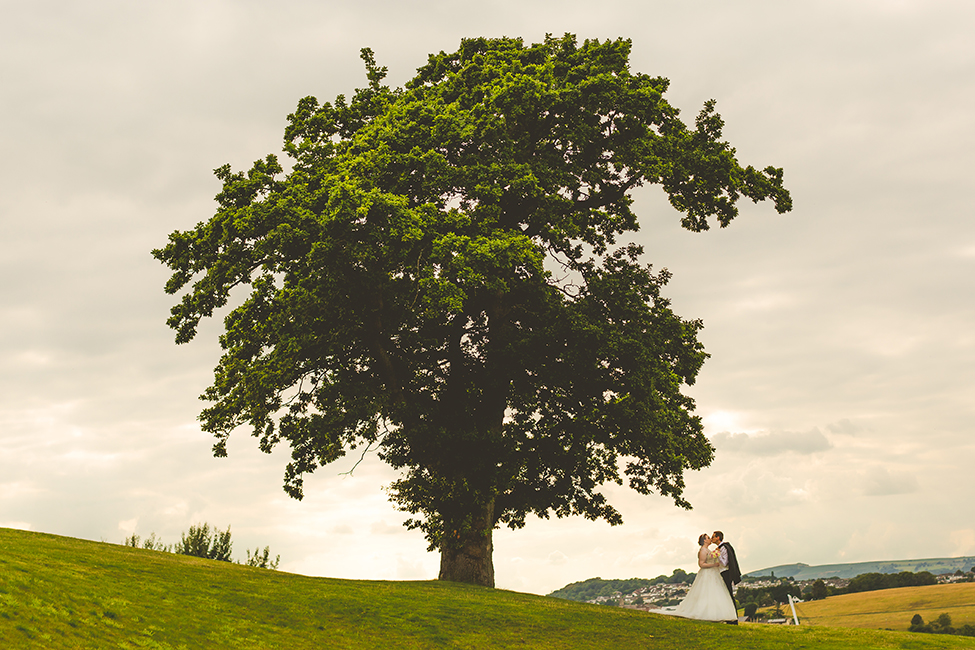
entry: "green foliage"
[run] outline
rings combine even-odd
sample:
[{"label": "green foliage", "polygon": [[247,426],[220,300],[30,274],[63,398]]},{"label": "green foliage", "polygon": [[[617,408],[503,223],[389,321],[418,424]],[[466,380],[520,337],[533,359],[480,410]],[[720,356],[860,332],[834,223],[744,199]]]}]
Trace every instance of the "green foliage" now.
[{"label": "green foliage", "polygon": [[124,539],[123,545],[135,548],[141,548],[149,550],[154,550],[164,552],[172,552],[174,547],[163,544],[160,538],[159,539],[154,532],[144,540],[140,542],[140,537],[134,533],[131,536]]},{"label": "green foliage", "polygon": [[827,585],[825,583],[822,579],[818,579],[813,583],[810,595],[812,600],[820,600],[825,599],[828,595]]},{"label": "green foliage", "polygon": [[671,576],[659,576],[653,579],[632,578],[628,579],[615,579],[605,580],[598,577],[570,584],[558,590],[552,592],[547,596],[580,602],[586,602],[593,601],[600,597],[609,597],[616,593],[629,594],[639,589],[659,584],[675,584],[682,583],[689,584],[693,582],[695,574],[689,574],[681,569],[675,569]]},{"label": "green foliage", "polygon": [[519,39],[467,39],[456,52],[435,54],[403,88],[387,88],[370,50],[363,50],[369,86],[328,104],[306,96],[288,118],[284,148],[291,160],[290,173],[270,154],[245,173],[217,168],[222,185],[216,215],[193,230],[177,232],[153,255],[173,271],[165,291],[183,294],[168,322],[180,344],[194,338],[200,320],[226,304],[234,287],[249,286],[249,296],[224,319],[223,351],[200,421],[217,439],[213,452],[225,456],[227,437],[240,425],[249,425],[264,452],[282,441],[292,447],[283,487],[295,499],[303,496],[303,476],[361,446],[404,474],[388,491],[434,550],[487,544],[492,529],[503,524],[519,529],[529,514],[623,521],[598,488],[626,477],[634,491],[667,495],[683,508],[684,472],[708,466],[714,454],[684,387],[693,383],[706,355],[696,336],[703,324],[676,316],[661,291],[670,275],[640,263],[641,247],[616,243],[619,236],[638,229],[630,192],[644,183],[661,185],[689,231],[707,231],[711,220],[725,227],[738,215],[738,199],[772,200],[780,213],[792,208],[779,168],[742,167],[722,135],[723,123],[710,100],[689,129],[663,97],[669,81],[629,71],[629,40],[582,42],[568,35],[527,46]]},{"label": "green foliage", "polygon": [[[124,546],[154,550],[223,561],[231,561],[232,539],[230,528],[222,532],[206,523],[196,526],[191,526],[189,531],[181,534],[181,541],[175,545],[166,545],[153,533],[140,544],[140,537],[134,533],[123,541]],[[262,550],[258,547],[252,555],[250,551],[246,550],[246,559],[243,563],[248,566],[276,570],[280,561],[280,554],[271,561],[269,545]]]},{"label": "green foliage", "polygon": [[909,586],[920,586],[937,584],[937,578],[929,572],[925,571],[917,573],[903,571],[895,574],[867,573],[853,578],[845,589],[843,593],[853,593]]},{"label": "green foliage", "polygon": [[942,613],[934,620],[927,624],[925,624],[921,616],[916,614],[912,617],[909,631],[919,633],[952,635],[969,636],[975,636],[975,626],[970,624],[966,624],[958,628],[952,627],[952,619],[950,615],[946,613]]},{"label": "green foliage", "polygon": [[754,619],[758,608],[758,604],[754,602],[746,603],[743,609],[743,614],[750,619]]},{"label": "green foliage", "polygon": [[744,582],[737,588],[736,597],[739,603],[754,603],[760,607],[768,607],[782,603],[786,603],[790,594],[794,597],[800,597],[800,589],[787,578],[780,578],[775,585],[763,587],[746,587]]},{"label": "green foliage", "polygon": [[247,558],[244,564],[254,567],[277,570],[280,560],[280,555],[277,555],[274,560],[270,560],[270,551],[267,545],[262,552],[259,547],[255,549],[254,554],[247,550]]},{"label": "green foliage", "polygon": [[230,562],[231,560],[232,542],[230,528],[222,532],[215,528],[211,530],[208,522],[197,526],[191,525],[188,532],[182,534],[180,542],[175,545],[174,553]]}]

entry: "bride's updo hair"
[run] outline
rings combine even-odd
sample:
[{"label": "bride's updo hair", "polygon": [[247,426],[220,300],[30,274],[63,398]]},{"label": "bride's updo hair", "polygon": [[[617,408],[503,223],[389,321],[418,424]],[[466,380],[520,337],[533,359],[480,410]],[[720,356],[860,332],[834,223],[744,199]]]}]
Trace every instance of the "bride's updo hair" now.
[{"label": "bride's updo hair", "polygon": [[706,541],[709,539],[709,535],[705,533],[705,534],[700,535],[698,542],[701,546],[705,545]]}]

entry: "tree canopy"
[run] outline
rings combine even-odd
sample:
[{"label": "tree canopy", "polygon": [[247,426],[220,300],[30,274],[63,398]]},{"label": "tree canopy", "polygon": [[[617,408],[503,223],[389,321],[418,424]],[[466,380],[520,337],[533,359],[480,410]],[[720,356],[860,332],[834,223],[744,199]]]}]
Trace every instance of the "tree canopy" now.
[{"label": "tree canopy", "polygon": [[248,286],[248,297],[226,315],[221,357],[200,420],[216,436],[215,455],[225,455],[227,437],[242,424],[250,427],[264,452],[283,442],[292,448],[283,488],[296,499],[303,495],[303,476],[357,448],[371,449],[403,475],[388,488],[392,499],[442,554],[440,578],[494,585],[491,531],[501,524],[521,528],[531,512],[541,517],[579,515],[619,524],[622,517],[598,490],[603,483],[627,480],[634,491],[666,495],[683,508],[684,471],[708,466],[714,455],[683,386],[692,384],[707,355],[696,337],[702,323],[678,318],[661,292],[670,275],[642,263],[640,247],[616,239],[638,228],[630,191],[646,183],[661,185],[691,232],[732,222],[739,198],[771,199],[779,213],[792,208],[780,168],[741,167],[722,135],[722,120],[709,100],[690,129],[664,97],[669,81],[629,71],[630,41],[584,41],[569,35],[530,45],[513,38],[463,40],[457,52],[435,54],[403,88],[388,88],[370,49],[362,50],[369,86],[329,103],[306,96],[288,118],[284,141],[290,171],[270,154],[245,173],[223,166],[214,171],[223,184],[215,216],[191,230],[174,232],[154,256],[173,270],[165,291],[182,295],[169,320],[179,344],[194,338],[200,320],[226,305],[234,287]]}]

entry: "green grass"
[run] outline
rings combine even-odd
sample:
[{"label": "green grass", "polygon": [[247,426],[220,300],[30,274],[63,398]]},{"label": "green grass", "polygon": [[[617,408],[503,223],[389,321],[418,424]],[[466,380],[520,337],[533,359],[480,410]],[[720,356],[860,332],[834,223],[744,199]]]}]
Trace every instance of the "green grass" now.
[{"label": "green grass", "polygon": [[305,577],[232,564],[37,533],[0,529],[0,648],[553,648],[650,648],[654,649],[743,648],[918,649],[975,647],[975,641],[965,638],[825,627],[732,626],[684,620],[519,593],[449,583],[357,581]]},{"label": "green grass", "polygon": [[967,624],[975,625],[975,582],[913,587],[907,587],[829,597],[825,600],[800,603],[796,606],[801,622],[812,625],[881,629],[907,630],[914,614],[920,614],[926,622],[936,619],[942,612],[951,615],[953,626],[957,628]]}]

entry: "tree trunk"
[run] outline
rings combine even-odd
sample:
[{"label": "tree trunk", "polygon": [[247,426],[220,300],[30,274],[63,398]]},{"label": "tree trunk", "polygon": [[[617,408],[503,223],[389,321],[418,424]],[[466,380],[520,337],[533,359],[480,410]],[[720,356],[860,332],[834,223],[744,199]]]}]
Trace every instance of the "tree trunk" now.
[{"label": "tree trunk", "polygon": [[461,540],[456,545],[445,545],[442,550],[439,580],[452,581],[491,587],[495,587],[495,580],[493,562],[493,544],[492,535],[494,524],[494,501],[493,499],[473,518],[471,530],[462,536]]}]

